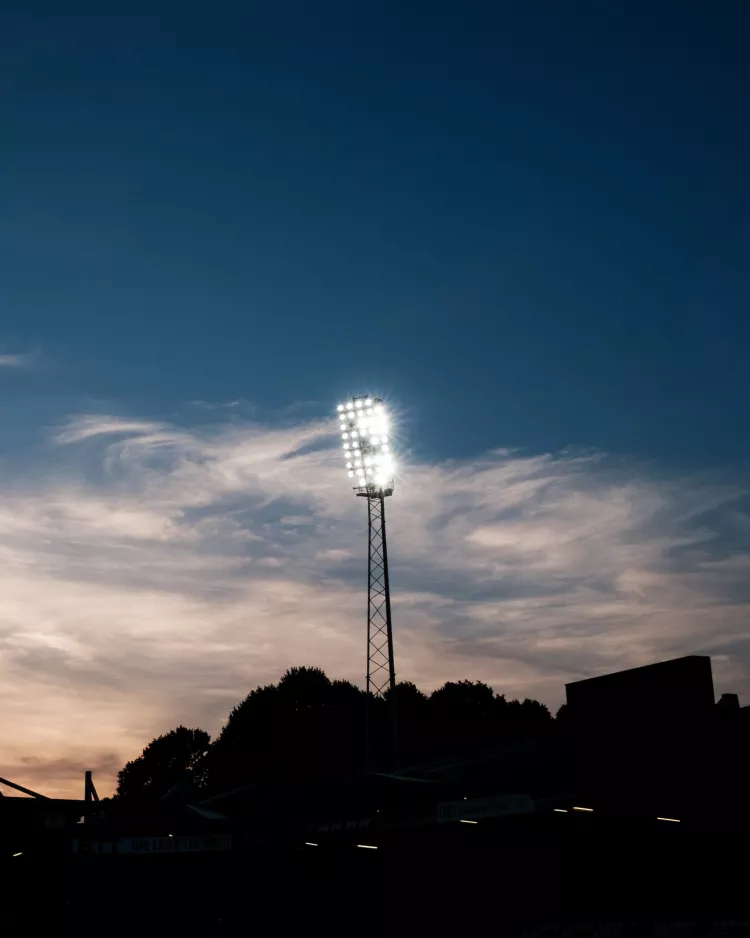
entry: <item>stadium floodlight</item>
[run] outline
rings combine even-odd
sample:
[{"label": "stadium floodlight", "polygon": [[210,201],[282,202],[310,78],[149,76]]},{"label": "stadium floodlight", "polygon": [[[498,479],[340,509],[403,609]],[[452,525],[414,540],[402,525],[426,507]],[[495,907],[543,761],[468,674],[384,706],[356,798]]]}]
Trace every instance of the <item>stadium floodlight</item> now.
[{"label": "stadium floodlight", "polygon": [[370,732],[370,701],[376,697],[387,698],[391,728],[391,769],[398,766],[398,731],[395,688],[395,671],[385,517],[385,498],[393,494],[395,465],[388,437],[390,426],[386,407],[378,397],[352,397],[337,407],[343,442],[342,447],[345,469],[357,495],[368,500],[368,591],[365,746],[368,765],[372,764]]},{"label": "stadium floodlight", "polygon": [[[350,417],[341,417],[341,425],[344,456],[348,461],[352,450],[359,450],[365,466],[375,464],[382,467],[382,471],[368,480],[365,486],[354,486],[358,494],[369,497],[389,496],[393,491],[393,473],[395,468],[392,459],[383,463],[382,458],[384,454],[389,453],[388,436],[389,423],[387,413],[379,398],[354,398],[344,404],[338,405],[338,409],[345,412]],[[364,406],[368,406],[372,413],[363,413]]]}]

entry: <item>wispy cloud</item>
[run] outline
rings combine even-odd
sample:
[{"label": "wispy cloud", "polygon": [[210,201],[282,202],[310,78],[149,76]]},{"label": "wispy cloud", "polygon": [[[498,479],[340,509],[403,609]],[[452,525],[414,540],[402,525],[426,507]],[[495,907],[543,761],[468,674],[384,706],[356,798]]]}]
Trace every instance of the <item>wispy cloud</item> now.
[{"label": "wispy cloud", "polygon": [[[366,549],[364,505],[347,492],[337,458],[328,448],[328,428],[314,421],[280,428],[234,421],[194,430],[157,422],[90,414],[70,419],[54,436],[61,457],[46,475],[8,479],[0,490],[0,703],[6,729],[0,753],[4,774],[50,793],[71,791],[77,766],[99,766],[105,791],[118,762],[133,757],[152,736],[182,722],[217,730],[232,704],[259,682],[273,680],[291,663],[318,663],[338,677],[361,680]],[[714,653],[718,685],[748,695],[748,521],[741,488],[724,480],[672,478],[596,455],[526,456],[499,450],[473,462],[406,466],[388,510],[398,673],[428,689],[451,677],[482,678],[507,694],[537,696],[556,707],[566,680],[686,653]]]},{"label": "wispy cloud", "polygon": [[17,368],[25,366],[29,364],[31,360],[31,356],[27,354],[0,354],[0,368]]},{"label": "wispy cloud", "polygon": [[150,435],[157,434],[163,432],[165,428],[162,423],[137,420],[126,420],[110,415],[91,414],[93,415],[79,415],[72,419],[60,429],[56,436],[57,442],[64,444],[79,442],[92,437],[119,434],[133,436]]}]

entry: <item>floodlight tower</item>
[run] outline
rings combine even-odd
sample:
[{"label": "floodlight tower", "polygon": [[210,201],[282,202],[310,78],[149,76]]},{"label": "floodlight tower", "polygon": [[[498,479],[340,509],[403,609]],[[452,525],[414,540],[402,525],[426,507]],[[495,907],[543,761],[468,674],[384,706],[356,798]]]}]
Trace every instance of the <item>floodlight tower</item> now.
[{"label": "floodlight tower", "polygon": [[398,728],[395,687],[395,674],[385,513],[385,498],[393,494],[394,484],[393,478],[394,464],[390,448],[388,415],[380,398],[364,396],[353,398],[338,406],[342,442],[348,475],[358,496],[366,499],[368,506],[368,584],[366,682],[366,754],[368,766],[371,762],[370,705],[373,698],[385,698],[388,702],[391,742],[391,769],[398,766]]}]

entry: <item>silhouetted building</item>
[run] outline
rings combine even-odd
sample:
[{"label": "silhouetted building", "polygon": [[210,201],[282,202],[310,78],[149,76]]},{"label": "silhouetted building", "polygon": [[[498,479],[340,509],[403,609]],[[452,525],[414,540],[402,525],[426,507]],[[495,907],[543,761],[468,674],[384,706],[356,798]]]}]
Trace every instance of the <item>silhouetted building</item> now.
[{"label": "silhouetted building", "polygon": [[630,723],[665,718],[682,722],[708,712],[714,705],[714,692],[710,656],[687,656],[680,658],[566,684],[566,697],[571,717],[578,720],[613,723]]},{"label": "silhouetted building", "polygon": [[574,741],[576,789],[582,802],[619,813],[673,817],[706,826],[734,827],[750,821],[744,795],[748,779],[747,762],[748,722],[735,694],[727,694],[715,705],[710,657],[689,656],[565,685]]}]

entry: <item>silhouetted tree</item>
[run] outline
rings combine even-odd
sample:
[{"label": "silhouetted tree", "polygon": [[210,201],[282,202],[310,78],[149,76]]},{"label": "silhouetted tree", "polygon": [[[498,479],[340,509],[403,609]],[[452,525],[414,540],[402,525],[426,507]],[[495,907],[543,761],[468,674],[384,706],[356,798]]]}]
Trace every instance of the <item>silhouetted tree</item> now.
[{"label": "silhouetted tree", "polygon": [[338,709],[346,709],[350,707],[361,707],[365,696],[363,691],[355,685],[348,681],[344,680],[336,680],[331,683],[329,693],[329,699],[332,706]]},{"label": "silhouetted tree", "polygon": [[446,714],[456,718],[472,719],[484,718],[491,714],[495,703],[495,696],[492,688],[480,681],[461,680],[457,682],[448,682],[433,692],[430,698],[431,708],[436,715]]},{"label": "silhouetted tree", "polygon": [[[399,727],[399,738],[400,760],[403,766],[423,760],[430,752],[428,735],[429,727],[429,698],[411,682],[397,682],[395,690]],[[387,735],[389,714],[386,708],[382,708],[382,712],[379,716],[383,724],[382,732]],[[390,689],[385,694],[386,703],[390,700]]]},{"label": "silhouetted tree", "polygon": [[530,727],[535,725],[547,727],[553,718],[547,706],[538,701],[528,698],[524,698],[521,705],[524,716]]},{"label": "silhouetted tree", "polygon": [[448,682],[433,692],[429,699],[430,719],[430,736],[432,755],[468,753],[495,741],[498,735],[498,711],[502,704],[498,702],[491,687],[480,681],[461,680],[457,682]]},{"label": "silhouetted tree", "polygon": [[118,785],[115,798],[121,802],[154,803],[178,787],[185,794],[191,794],[205,788],[207,767],[204,755],[209,747],[210,737],[203,729],[180,726],[164,735],[156,738],[143,750],[142,755],[127,764],[118,774]]},{"label": "silhouetted tree", "polygon": [[[268,778],[296,780],[357,771],[365,766],[364,728],[367,698],[364,691],[347,681],[331,681],[319,667],[294,667],[287,670],[278,683],[255,688],[230,712],[227,722],[205,758],[201,755],[209,748],[208,736],[201,730],[178,729],[153,741],[139,758],[127,764],[121,772],[117,798],[157,799],[179,784],[193,792],[208,783],[215,794]],[[542,735],[556,726],[546,706],[534,700],[507,700],[482,681],[463,680],[444,684],[428,697],[411,682],[398,682],[396,689],[402,767],[426,761],[432,762],[482,751],[509,737],[520,735]],[[390,753],[389,691],[385,698],[369,699],[370,741],[376,755],[375,765],[388,765]]]},{"label": "silhouetted tree", "polygon": [[331,683],[324,671],[317,667],[302,667],[289,668],[279,681],[278,688],[281,697],[286,707],[293,711],[299,712],[304,710],[319,709],[325,706],[329,702]]},{"label": "silhouetted tree", "polygon": [[227,722],[221,731],[208,756],[211,790],[224,790],[249,783],[252,779],[261,775],[273,774],[276,768],[276,750],[281,727],[279,693],[277,685],[270,684],[253,689],[247,697],[231,710]]},{"label": "silhouetted tree", "polygon": [[[423,715],[426,713],[428,705],[428,697],[411,682],[405,681],[396,683],[395,691],[399,712],[407,715],[418,714]],[[390,688],[385,695],[388,700],[390,693]]]},{"label": "silhouetted tree", "polygon": [[276,740],[275,757],[277,770],[286,775],[292,775],[299,778],[318,775],[324,769],[330,750],[326,729],[330,722],[326,711],[330,706],[331,682],[322,670],[316,667],[294,667],[286,671],[278,684],[278,697],[280,706],[281,736]]},{"label": "silhouetted tree", "polygon": [[567,703],[563,703],[557,711],[555,718],[556,729],[560,732],[564,733],[570,729],[571,721],[571,715]]},{"label": "silhouetted tree", "polygon": [[366,694],[359,688],[346,680],[336,680],[331,683],[329,694],[329,706],[327,712],[326,735],[325,743],[330,767],[330,771],[346,773],[363,768],[365,763],[365,751],[363,734]]},{"label": "silhouetted tree", "polygon": [[256,688],[233,710],[212,749],[209,759],[212,789],[221,790],[247,784],[259,777],[277,776],[299,778],[315,776],[329,772],[349,772],[363,764],[364,693],[347,681],[331,681],[320,668],[312,667],[295,667],[286,671],[277,685]]},{"label": "silhouetted tree", "polygon": [[522,702],[513,699],[507,703],[505,713],[506,726],[511,735],[540,735],[551,731],[553,727],[552,717],[547,707],[539,702],[526,697]]}]

